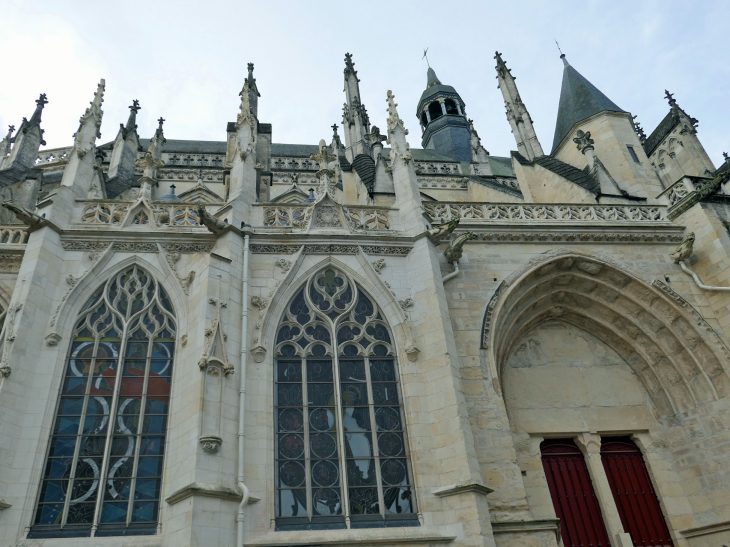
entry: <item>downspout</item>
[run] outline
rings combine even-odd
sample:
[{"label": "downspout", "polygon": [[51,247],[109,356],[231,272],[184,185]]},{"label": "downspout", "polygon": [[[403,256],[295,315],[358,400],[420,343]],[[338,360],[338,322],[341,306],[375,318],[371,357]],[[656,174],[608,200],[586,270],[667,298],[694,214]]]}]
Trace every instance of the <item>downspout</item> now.
[{"label": "downspout", "polygon": [[242,293],[242,318],[240,379],[239,402],[238,460],[238,471],[237,482],[242,494],[242,499],[238,509],[237,520],[237,547],[243,547],[244,523],[244,513],[249,500],[249,490],[244,481],[244,471],[245,405],[247,362],[248,295],[249,255],[249,234],[244,234],[243,262]]},{"label": "downspout", "polygon": [[708,286],[703,284],[695,272],[694,272],[685,264],[684,260],[679,260],[678,263],[684,272],[692,276],[695,282],[699,288],[704,290],[711,291],[730,291],[730,287]]},{"label": "downspout", "polygon": [[442,283],[444,283],[449,280],[455,277],[459,274],[460,271],[458,265],[458,261],[453,261],[452,265],[453,263],[454,270],[452,273],[448,274],[442,278]]}]

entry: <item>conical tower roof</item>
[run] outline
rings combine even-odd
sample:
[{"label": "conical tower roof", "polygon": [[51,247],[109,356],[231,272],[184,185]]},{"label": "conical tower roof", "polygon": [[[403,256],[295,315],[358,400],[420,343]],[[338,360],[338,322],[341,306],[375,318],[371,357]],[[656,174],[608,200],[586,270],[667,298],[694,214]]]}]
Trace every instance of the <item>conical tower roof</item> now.
[{"label": "conical tower roof", "polygon": [[423,92],[419,101],[416,114],[418,117],[425,101],[427,101],[432,97],[439,95],[441,93],[449,95],[459,95],[452,86],[442,84],[442,83],[438,78],[434,70],[429,67],[427,71],[427,87]]},{"label": "conical tower roof", "polygon": [[568,63],[563,54],[564,67],[561,94],[552,150],[554,151],[567,135],[575,124],[603,111],[625,112],[607,97]]}]

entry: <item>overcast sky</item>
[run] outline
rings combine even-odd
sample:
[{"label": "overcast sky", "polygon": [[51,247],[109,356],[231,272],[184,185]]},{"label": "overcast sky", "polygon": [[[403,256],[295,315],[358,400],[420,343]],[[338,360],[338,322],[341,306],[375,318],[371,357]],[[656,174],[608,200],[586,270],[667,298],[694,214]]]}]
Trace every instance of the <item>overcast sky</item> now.
[{"label": "overcast sky", "polygon": [[413,147],[421,147],[415,108],[426,83],[426,65],[421,52],[428,46],[430,63],[443,83],[454,86],[462,97],[486,148],[494,155],[506,156],[516,147],[505,117],[503,101],[496,85],[493,54],[498,49],[510,67],[546,152],[551,149],[563,70],[555,43],[556,38],[571,64],[619,106],[637,116],[648,136],[668,110],[664,89],[672,91],[680,106],[699,120],[699,136],[716,166],[722,163],[722,151],[730,151],[729,105],[730,65],[729,1],[650,1],[450,2],[421,0],[416,2],[234,1],[117,2],[1,0],[0,5],[0,130],[31,115],[39,92],[49,95],[42,122],[48,147],[68,146],[100,78],[107,79],[101,142],[114,140],[120,123],[125,122],[132,99],[140,100],[139,133],[144,138],[152,135],[157,117],[165,117],[165,135],[171,139],[224,140],[226,123],[235,119],[247,62],[253,62],[260,94],[259,120],[273,125],[274,142],[316,144],[321,137],[330,142],[332,124],[342,122],[344,52],[352,52],[359,75],[362,96],[373,123],[385,131],[387,89],[393,90]]}]

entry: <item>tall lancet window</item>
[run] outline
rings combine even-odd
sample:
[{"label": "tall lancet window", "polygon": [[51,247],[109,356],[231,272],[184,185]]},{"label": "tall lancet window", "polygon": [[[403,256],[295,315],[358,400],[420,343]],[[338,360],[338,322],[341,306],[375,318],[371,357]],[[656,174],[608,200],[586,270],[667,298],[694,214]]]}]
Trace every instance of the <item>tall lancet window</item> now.
[{"label": "tall lancet window", "polygon": [[46,463],[43,472],[37,508],[30,537],[69,537],[99,535],[156,534],[176,330],[173,310],[169,297],[152,276],[137,266],[131,266],[110,279],[94,293],[81,312],[74,328]]},{"label": "tall lancet window", "polygon": [[277,332],[275,373],[276,481],[277,530],[357,527],[418,525],[407,452],[396,354],[392,335],[379,307],[353,280],[333,267],[328,267],[312,277],[287,306]]}]

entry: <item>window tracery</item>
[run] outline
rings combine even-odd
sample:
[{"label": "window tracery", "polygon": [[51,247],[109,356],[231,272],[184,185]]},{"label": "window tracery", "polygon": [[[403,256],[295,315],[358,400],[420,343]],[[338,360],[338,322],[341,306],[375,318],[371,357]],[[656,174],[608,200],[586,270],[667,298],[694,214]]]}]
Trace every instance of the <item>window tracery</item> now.
[{"label": "window tracery", "polygon": [[352,279],[334,267],[328,267],[313,276],[287,306],[277,331],[275,373],[277,528],[317,525],[339,527],[386,525],[409,518],[417,525],[405,439],[402,407],[394,345],[390,330],[379,308]]},{"label": "window tracery", "polygon": [[170,300],[162,287],[143,269],[135,265],[122,271],[102,285],[87,302],[77,319],[65,371],[37,506],[30,537],[89,536],[94,526],[96,536],[138,533],[155,533],[158,519],[161,480],[176,331],[174,314]]}]

